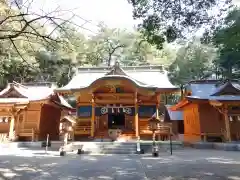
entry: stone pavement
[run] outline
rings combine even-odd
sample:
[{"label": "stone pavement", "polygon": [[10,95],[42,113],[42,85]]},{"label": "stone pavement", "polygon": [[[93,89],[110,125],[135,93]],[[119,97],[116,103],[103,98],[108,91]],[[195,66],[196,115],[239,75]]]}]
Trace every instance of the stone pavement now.
[{"label": "stone pavement", "polygon": [[161,153],[159,158],[154,158],[149,155],[82,155],[70,154],[64,157],[59,157],[55,152],[50,152],[46,155],[42,152],[38,151],[22,150],[18,152],[15,152],[10,155],[4,154],[0,152],[0,180],[14,179],[15,180],[87,180],[109,180],[113,179],[118,180],[142,180],[146,179],[153,180],[184,180],[182,179],[191,180],[240,180],[240,156],[239,152],[231,152],[212,150],[202,150],[187,149],[183,150],[179,150],[174,152],[173,156],[170,156],[169,153]]}]

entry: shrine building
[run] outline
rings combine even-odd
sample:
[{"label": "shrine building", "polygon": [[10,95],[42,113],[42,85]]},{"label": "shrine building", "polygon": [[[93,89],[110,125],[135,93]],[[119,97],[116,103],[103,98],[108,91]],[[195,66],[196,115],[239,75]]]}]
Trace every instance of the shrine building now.
[{"label": "shrine building", "polygon": [[178,88],[171,84],[168,78],[167,72],[163,68],[163,66],[149,66],[127,67],[121,67],[117,61],[113,67],[103,67],[79,68],[73,78],[66,86],[54,90],[62,95],[70,94],[75,95],[77,107],[77,121],[74,130],[74,135],[75,139],[88,138],[108,138],[125,137],[130,139],[141,138],[151,138],[152,134],[149,130],[148,125],[148,120],[156,113],[157,118],[159,115],[158,108],[160,104],[162,95],[178,91]]},{"label": "shrine building", "polygon": [[0,92],[0,142],[3,141],[12,140],[29,141],[46,140],[47,134],[49,134],[50,140],[59,140],[59,130],[60,118],[69,111],[73,109],[64,99],[62,96],[60,96],[54,92],[55,87],[48,83],[35,84],[21,84],[15,82],[7,84],[7,87]]},{"label": "shrine building", "polygon": [[183,110],[184,128],[184,141],[188,142],[207,141],[213,142],[240,141],[240,85],[239,81],[225,81],[225,82],[217,80],[199,80],[197,81],[192,81],[187,84],[185,88],[185,95],[184,99],[177,104],[171,107],[171,110]]}]

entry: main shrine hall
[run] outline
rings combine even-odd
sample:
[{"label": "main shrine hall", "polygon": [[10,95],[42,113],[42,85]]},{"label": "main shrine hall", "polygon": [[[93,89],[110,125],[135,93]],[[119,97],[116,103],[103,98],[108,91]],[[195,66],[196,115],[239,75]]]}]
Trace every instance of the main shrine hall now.
[{"label": "main shrine hall", "polygon": [[151,138],[151,132],[148,128],[148,121],[154,114],[159,118],[159,108],[162,95],[177,92],[178,88],[171,84],[168,78],[166,69],[164,70],[163,66],[137,66],[139,67],[130,66],[120,67],[120,65],[117,61],[113,67],[84,67],[79,68],[71,80],[66,86],[57,89],[54,91],[63,95],[74,95],[76,100],[77,107],[77,122],[74,128],[74,138],[105,138],[109,137],[113,138],[119,136],[119,134],[131,138]]}]

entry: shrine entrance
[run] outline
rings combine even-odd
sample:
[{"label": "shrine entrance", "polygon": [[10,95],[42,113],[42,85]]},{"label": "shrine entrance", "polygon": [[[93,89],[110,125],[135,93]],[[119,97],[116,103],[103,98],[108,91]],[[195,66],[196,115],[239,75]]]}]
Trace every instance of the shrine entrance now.
[{"label": "shrine entrance", "polygon": [[125,114],[123,113],[111,113],[113,114],[108,114],[108,128],[111,129],[124,129],[125,127]]}]

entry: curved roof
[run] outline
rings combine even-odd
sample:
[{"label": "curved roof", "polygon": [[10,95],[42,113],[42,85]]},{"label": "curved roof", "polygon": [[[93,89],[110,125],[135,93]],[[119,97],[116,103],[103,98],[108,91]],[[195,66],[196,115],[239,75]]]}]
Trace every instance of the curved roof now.
[{"label": "curved roof", "polygon": [[153,66],[127,67],[119,68],[121,67],[115,65],[112,69],[108,68],[100,68],[102,67],[94,68],[79,68],[78,71],[69,83],[65,86],[61,88],[56,89],[56,91],[64,91],[80,89],[86,88],[90,86],[95,82],[100,79],[105,79],[112,78],[110,79],[119,78],[123,78],[129,80],[138,86],[144,88],[168,89],[176,90],[179,89],[170,83],[167,74],[167,72],[163,70],[162,66]]},{"label": "curved roof", "polygon": [[25,86],[21,84],[14,82],[13,83],[9,83],[6,88],[1,91],[0,94],[0,98],[3,97],[9,93],[13,91],[17,92],[18,94],[21,98],[25,98],[29,100],[30,101],[34,101],[41,100],[49,98],[53,93],[54,95],[54,89],[46,86]]},{"label": "curved roof", "polygon": [[225,82],[218,80],[213,80],[207,81],[203,80],[200,80],[196,81],[191,81],[191,82],[187,84],[186,89],[191,92],[191,95],[187,96],[177,104],[172,106],[171,110],[175,111],[189,104],[193,100],[217,101],[240,101],[240,85],[239,81],[229,81]]},{"label": "curved roof", "polygon": [[76,118],[73,116],[67,115],[63,117],[60,119],[60,122],[63,122],[65,120],[69,121],[70,123],[75,124],[76,122]]},{"label": "curved roof", "polygon": [[[193,99],[212,100],[230,100],[228,101],[235,100],[240,100],[240,86],[239,82],[235,81],[229,82],[227,82],[223,84],[216,84],[220,82],[221,81],[215,81],[203,82],[197,81],[199,82],[192,82],[187,85],[187,88],[190,92],[191,90],[191,96],[187,96],[187,98]],[[237,91],[239,94],[236,94]]]},{"label": "curved roof", "polygon": [[183,111],[179,110],[180,111],[172,111],[171,109],[171,105],[165,105],[166,109],[167,112],[170,118],[170,120],[183,120]]},{"label": "curved roof", "polygon": [[59,95],[54,92],[54,87],[44,86],[36,86],[30,85],[32,86],[26,86],[19,83],[14,82],[8,84],[7,87],[0,92],[0,103],[5,104],[10,103],[14,104],[18,104],[25,103],[26,104],[30,102],[31,101],[37,101],[50,99],[53,96],[51,95],[56,95],[57,99],[53,99],[53,101],[66,108],[71,109],[72,109],[72,107],[63,97]]}]

